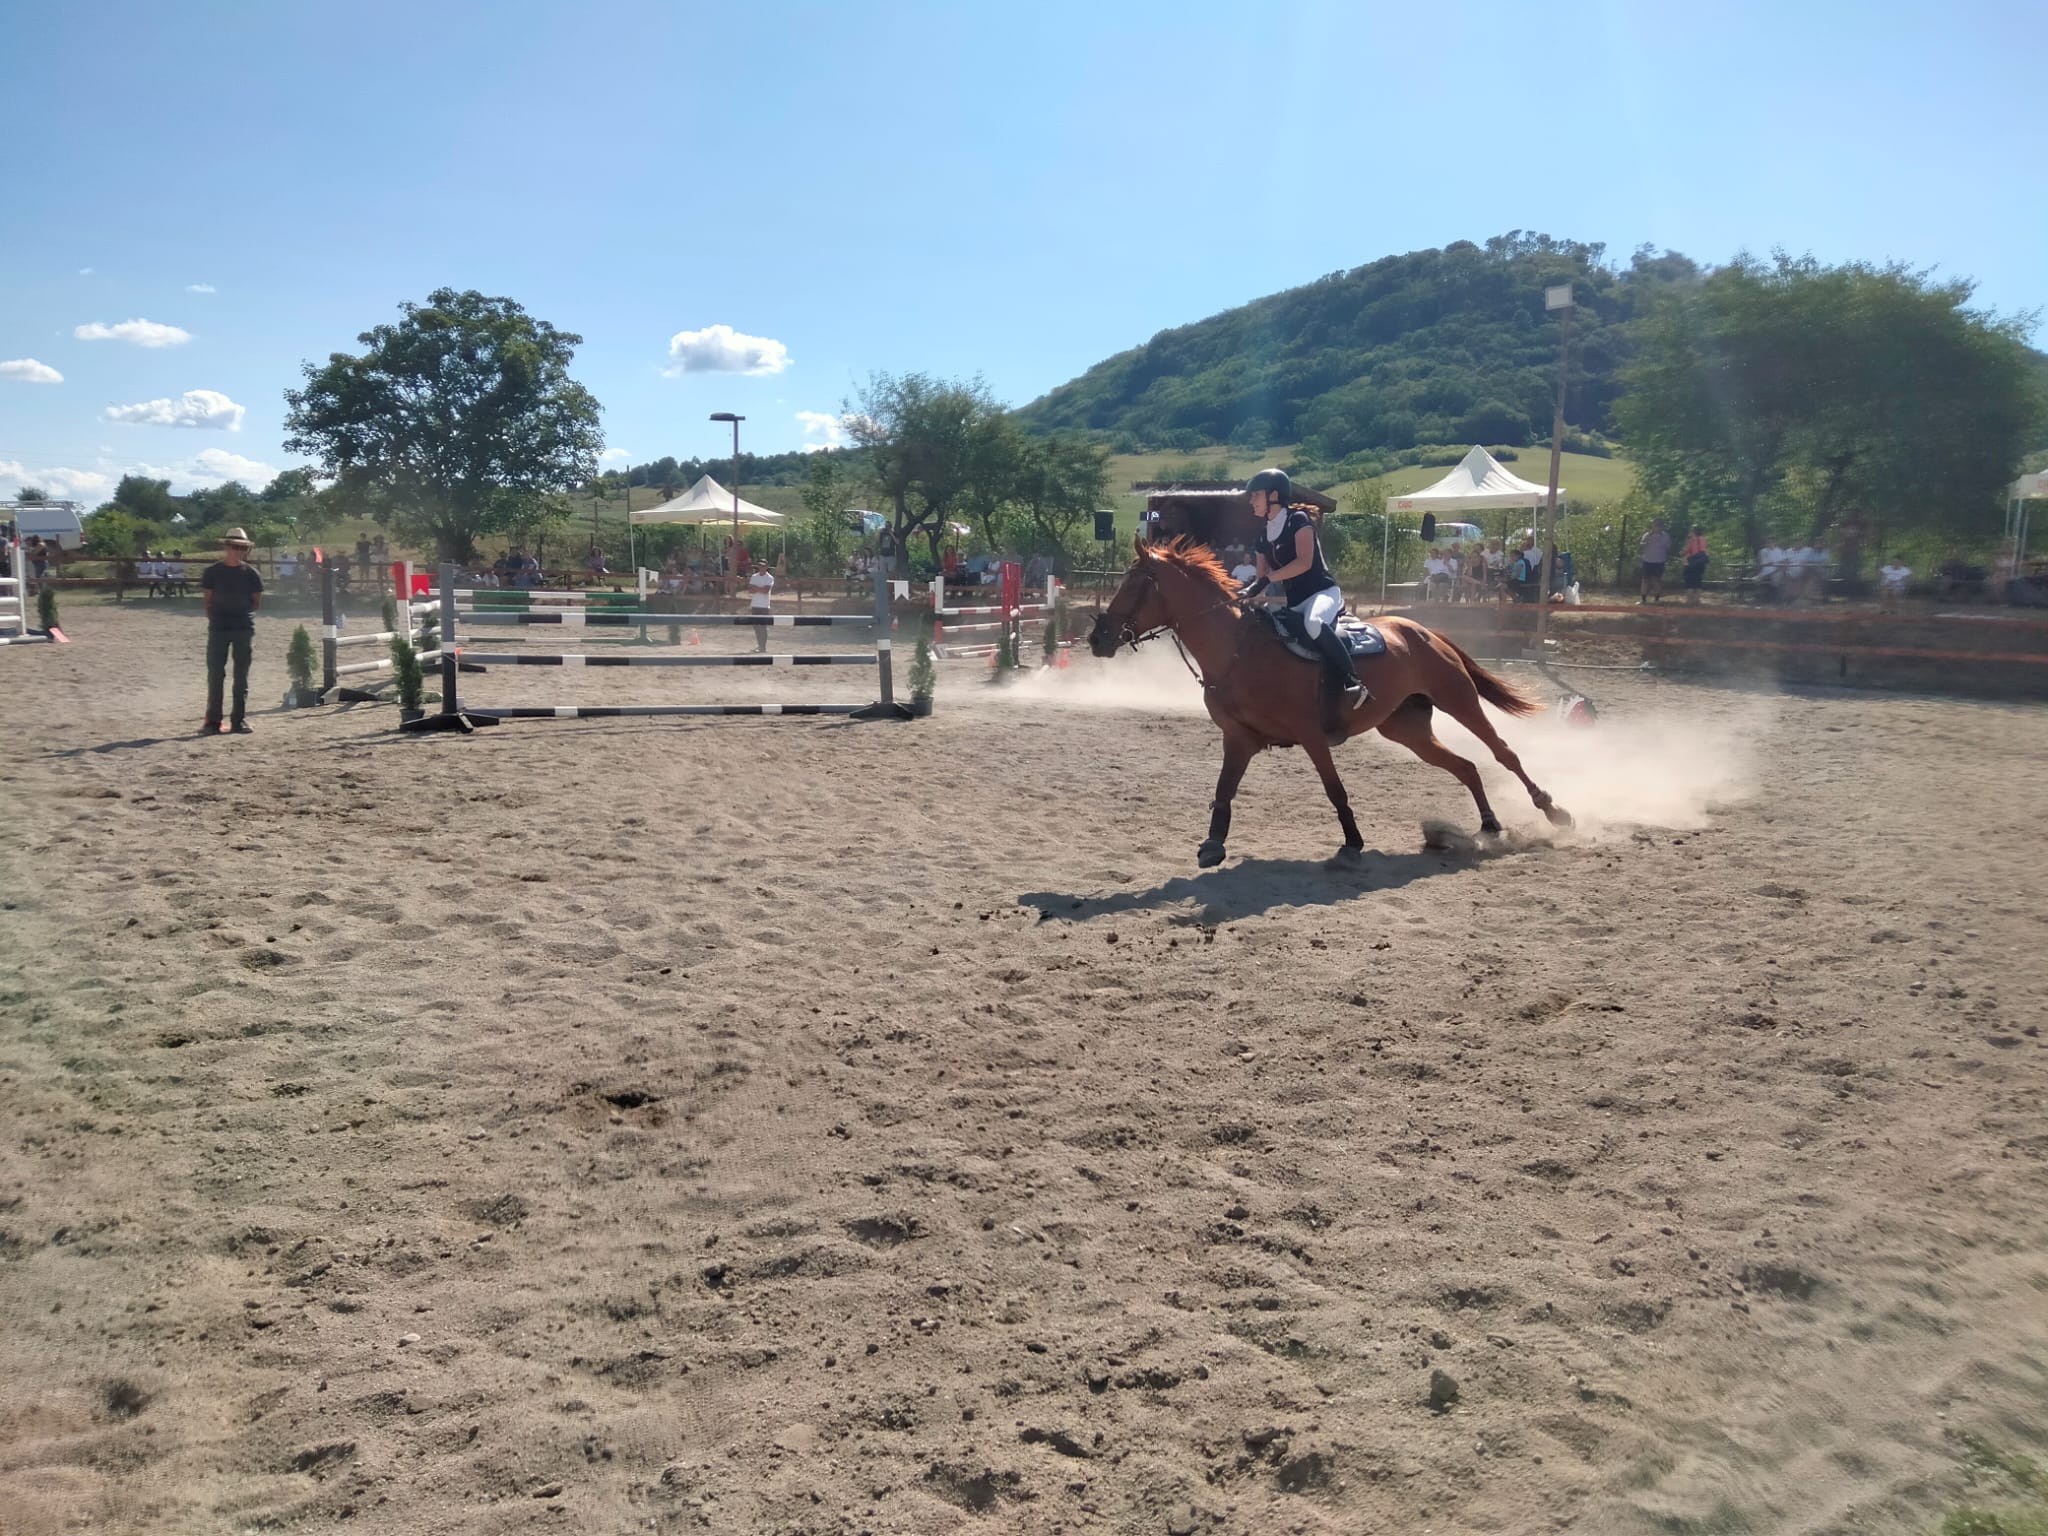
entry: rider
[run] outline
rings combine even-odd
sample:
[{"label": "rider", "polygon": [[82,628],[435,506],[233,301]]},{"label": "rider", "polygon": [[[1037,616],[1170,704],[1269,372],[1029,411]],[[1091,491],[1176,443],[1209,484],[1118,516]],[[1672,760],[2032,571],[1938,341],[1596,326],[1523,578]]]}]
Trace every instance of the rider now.
[{"label": "rider", "polygon": [[1277,468],[1263,468],[1246,483],[1252,510],[1264,525],[1255,546],[1258,576],[1242,589],[1242,595],[1253,598],[1271,582],[1283,584],[1287,606],[1295,615],[1310,644],[1320,653],[1337,688],[1340,711],[1348,712],[1368,696],[1356,673],[1352,657],[1336,631],[1336,620],[1343,607],[1343,596],[1323,558],[1314,524],[1304,511],[1289,506],[1292,490],[1288,474]]}]

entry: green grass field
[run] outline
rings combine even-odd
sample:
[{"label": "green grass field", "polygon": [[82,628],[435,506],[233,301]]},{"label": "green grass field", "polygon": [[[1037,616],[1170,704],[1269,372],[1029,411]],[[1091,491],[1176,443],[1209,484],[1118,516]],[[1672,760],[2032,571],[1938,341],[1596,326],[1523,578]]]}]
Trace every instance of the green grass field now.
[{"label": "green grass field", "polygon": [[[1222,464],[1226,478],[1242,479],[1264,465],[1289,462],[1298,450],[1287,445],[1252,452],[1222,447],[1192,453],[1174,452],[1116,455],[1108,461],[1108,485],[1120,539],[1127,541],[1135,531],[1145,498],[1129,489],[1133,483],[1160,479],[1197,464],[1207,471]],[[603,549],[614,572],[625,573],[629,568],[625,497],[594,498],[579,492],[571,494],[572,516],[547,534],[546,555],[550,567],[579,565],[593,537]],[[1571,503],[1581,506],[1620,500],[1632,486],[1632,473],[1626,460],[1565,453],[1560,474]],[[1432,483],[1448,472],[1445,467],[1402,468],[1374,481],[1349,481],[1330,488],[1342,512],[1380,509],[1387,495],[1404,494]],[[741,486],[743,499],[798,520],[806,514],[798,488],[792,486]],[[1544,484],[1548,473],[1548,451],[1533,447],[1505,467],[1524,479]],[[352,549],[359,532],[373,535],[379,531],[369,520],[345,520],[320,540],[332,549]],[[634,487],[630,505],[640,511],[665,499],[658,487]],[[504,541],[487,537],[483,547],[494,554]],[[721,534],[708,528],[705,534],[715,547]],[[1498,514],[1489,514],[1487,527],[1499,520]],[[749,540],[761,536],[750,529]]]},{"label": "green grass field", "polygon": [[[1289,461],[1297,449],[1277,446],[1251,454],[1223,447],[1191,454],[1182,452],[1117,455],[1108,460],[1109,484],[1120,536],[1134,534],[1145,498],[1129,489],[1134,482],[1160,479],[1189,462],[1209,466],[1227,464],[1229,478],[1243,478],[1264,465]],[[1569,504],[1586,505],[1618,501],[1633,487],[1633,473],[1627,461],[1566,452],[1562,457],[1560,476]],[[1328,489],[1342,512],[1382,509],[1386,496],[1404,494],[1433,483],[1450,471],[1444,466],[1412,466],[1375,479],[1344,482]],[[1541,485],[1548,482],[1548,450],[1532,447],[1504,466],[1521,478]],[[1488,514],[1488,528],[1500,519],[1498,514]]]}]

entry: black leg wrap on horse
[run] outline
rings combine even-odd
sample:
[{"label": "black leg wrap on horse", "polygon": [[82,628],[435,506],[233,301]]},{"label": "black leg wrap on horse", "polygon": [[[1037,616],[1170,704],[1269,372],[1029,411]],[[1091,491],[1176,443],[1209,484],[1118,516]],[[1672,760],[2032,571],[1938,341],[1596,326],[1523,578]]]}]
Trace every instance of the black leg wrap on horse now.
[{"label": "black leg wrap on horse", "polygon": [[1232,804],[1228,801],[1214,801],[1212,805],[1212,814],[1208,832],[1208,841],[1223,843],[1227,838],[1232,818]]}]

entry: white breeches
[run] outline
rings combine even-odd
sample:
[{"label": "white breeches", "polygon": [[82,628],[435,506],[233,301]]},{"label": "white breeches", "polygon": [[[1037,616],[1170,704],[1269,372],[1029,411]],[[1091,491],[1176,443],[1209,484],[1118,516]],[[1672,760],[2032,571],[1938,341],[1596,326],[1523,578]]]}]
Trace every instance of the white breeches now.
[{"label": "white breeches", "polygon": [[1343,598],[1339,587],[1330,586],[1293,605],[1293,610],[1302,615],[1306,631],[1311,639],[1316,638],[1324,627],[1333,625],[1343,607]]}]

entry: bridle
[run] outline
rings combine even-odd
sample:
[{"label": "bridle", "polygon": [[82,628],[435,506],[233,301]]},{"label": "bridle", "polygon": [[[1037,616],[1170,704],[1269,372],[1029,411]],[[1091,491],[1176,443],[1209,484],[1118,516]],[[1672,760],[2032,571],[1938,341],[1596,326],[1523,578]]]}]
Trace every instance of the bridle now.
[{"label": "bridle", "polygon": [[[1140,634],[1128,622],[1118,619],[1118,647],[1127,645],[1135,652],[1140,645],[1163,634],[1171,634],[1177,652],[1190,674],[1206,692],[1214,692],[1234,670],[1243,653],[1244,633],[1250,627],[1240,622],[1238,643],[1229,663],[1214,682],[1204,678],[1195,666],[1179,636],[1174,622],[1163,623]],[[1223,596],[1209,606],[1187,617],[1188,623],[1224,608],[1237,610],[1241,621],[1249,612],[1234,593]],[[1143,571],[1143,577],[1155,593],[1159,591],[1156,577],[1148,565]]]}]

